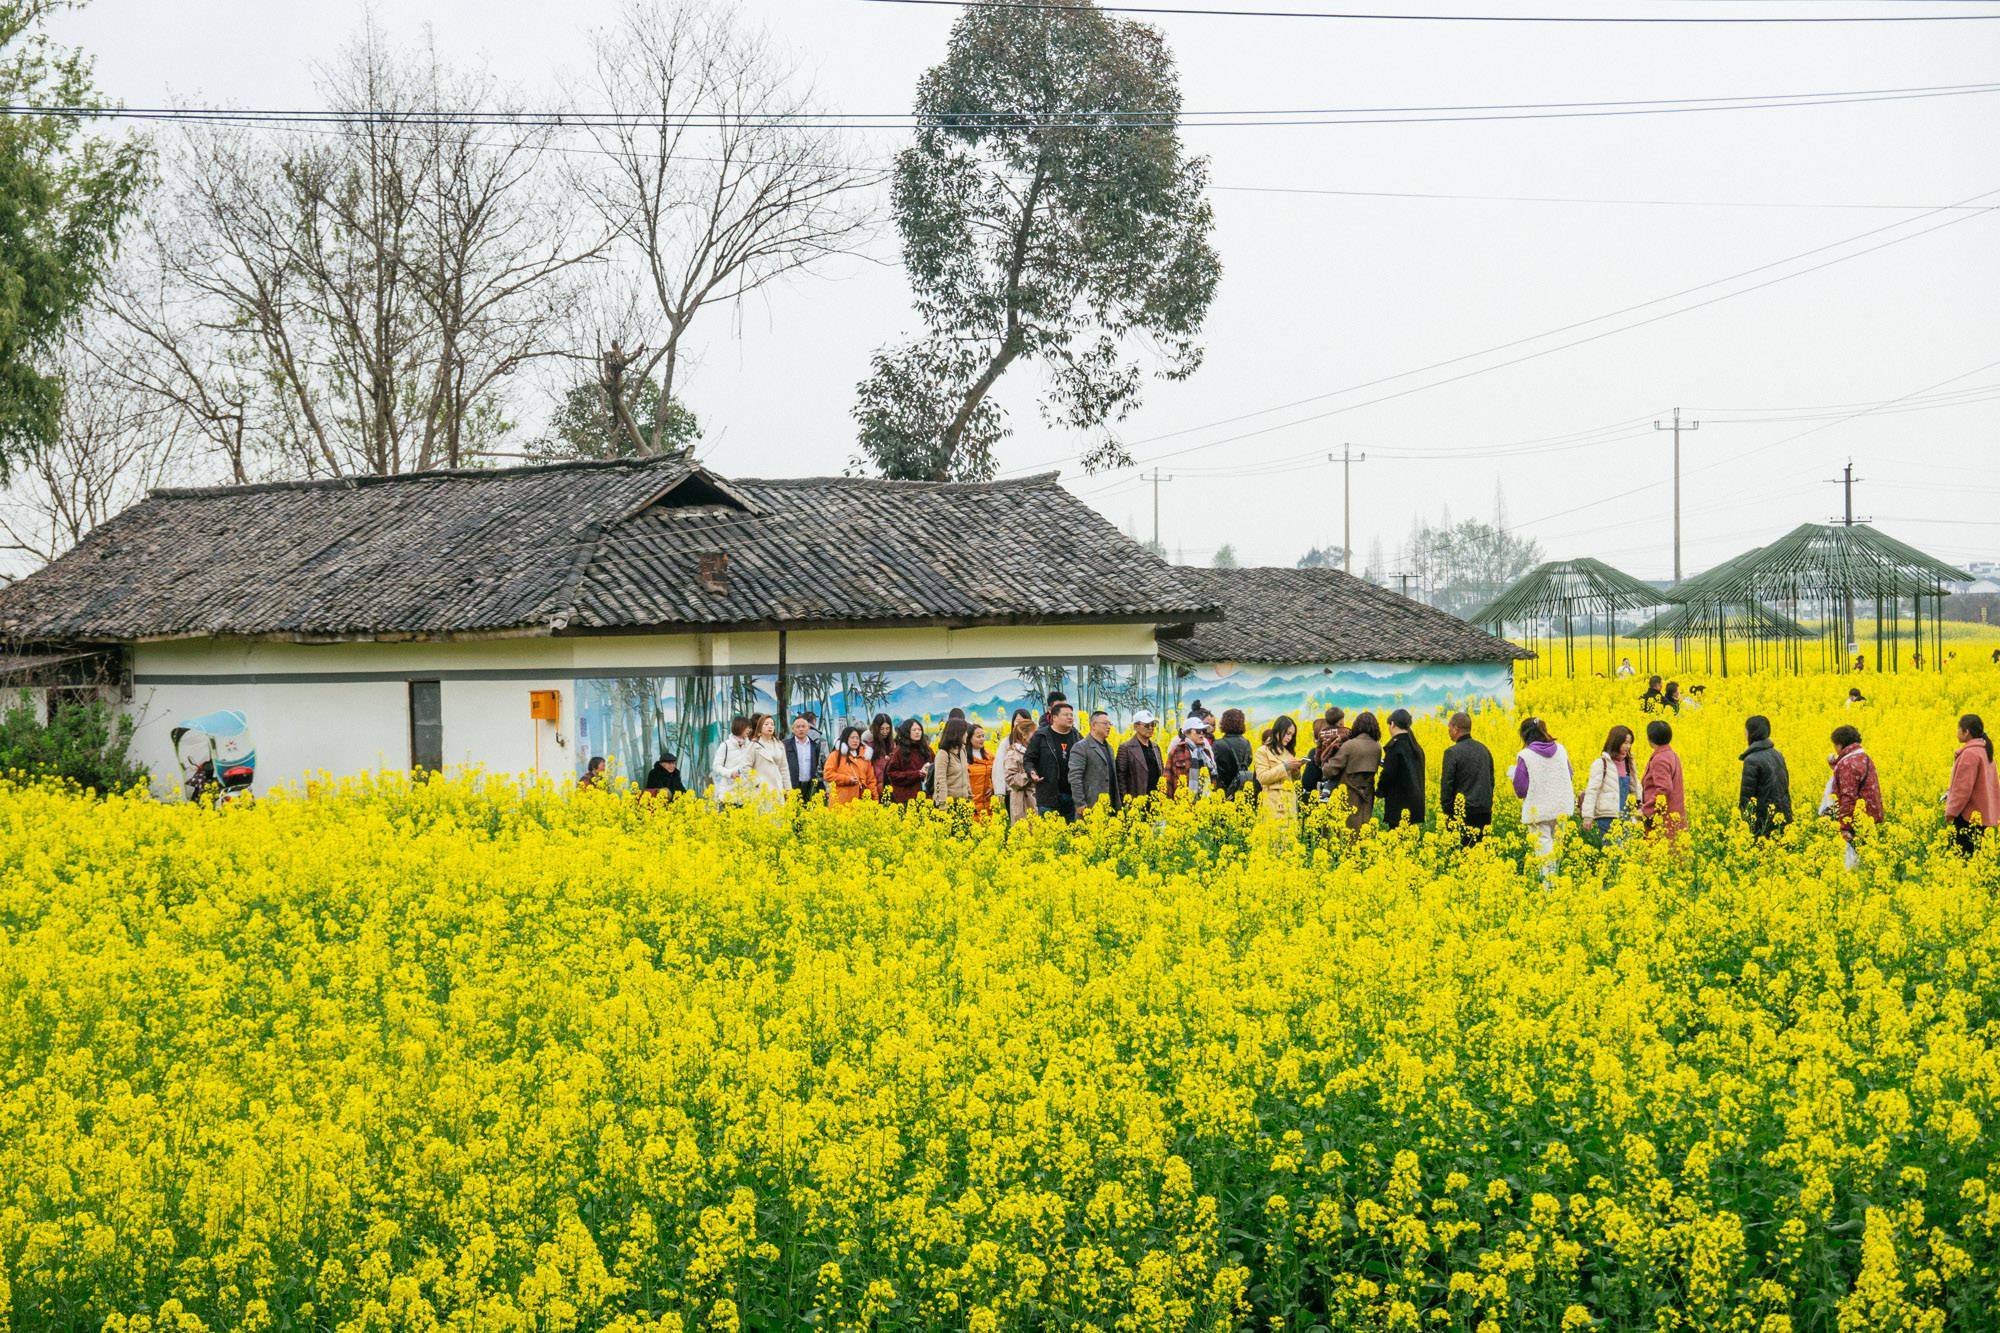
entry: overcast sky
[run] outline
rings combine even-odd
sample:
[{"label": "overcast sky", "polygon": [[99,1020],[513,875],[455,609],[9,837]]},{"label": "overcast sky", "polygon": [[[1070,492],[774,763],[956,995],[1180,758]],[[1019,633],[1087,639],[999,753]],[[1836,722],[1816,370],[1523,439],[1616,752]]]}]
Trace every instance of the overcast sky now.
[{"label": "overcast sky", "polygon": [[[1417,516],[1490,515],[1503,485],[1508,516],[1556,557],[1593,554],[1647,577],[1671,572],[1669,437],[1650,426],[1679,403],[1704,426],[1686,438],[1685,552],[1689,572],[1838,510],[1840,465],[1854,458],[1859,509],[1889,531],[1955,560],[2000,559],[2000,214],[1963,211],[1895,224],[2000,187],[2000,93],[1790,109],[1454,124],[1223,128],[1189,131],[1191,147],[1212,157],[1222,285],[1208,322],[1206,365],[1185,383],[1153,382],[1120,433],[1140,460],[1174,476],[1159,492],[1163,543],[1197,562],[1228,541],[1247,563],[1292,563],[1308,546],[1340,540],[1340,472],[1322,457],[1349,440],[1370,458],[1354,470],[1356,551],[1378,538],[1393,552]],[[1156,17],[1179,58],[1188,110],[1579,102],[1955,85],[2000,79],[2000,23],[1632,26],[1346,22],[1180,15]],[[850,408],[870,350],[914,329],[892,233],[870,253],[703,320],[685,396],[705,424],[710,465],[744,476],[840,472],[853,453]],[[96,0],[56,30],[95,55],[102,90],[132,106],[172,99],[270,107],[314,106],[313,69],[357,32],[364,9],[320,0]],[[743,12],[808,53],[827,110],[904,113],[919,73],[942,55],[954,9],[843,0],[736,0]],[[394,39],[433,33],[442,51],[553,100],[586,66],[586,30],[613,18],[613,0],[398,0],[375,13]],[[1015,434],[1001,449],[1003,473],[1061,467],[1072,488],[1137,536],[1151,534],[1153,489],[1132,470],[1085,477],[1071,459],[1087,442],[1040,424],[1029,368],[1003,382]],[[1713,14],[1947,12],[1965,6],[1661,2],[1620,12]],[[1484,357],[1455,360],[1880,229],[1852,246]],[[1874,252],[1620,334],[1617,326],[1907,236]],[[1581,14],[1585,6],[1493,0],[1461,11]],[[1444,384],[1465,372],[1599,333],[1591,342]],[[1844,415],[1914,393],[1927,410]],[[886,159],[901,136],[871,131],[865,149]],[[1666,202],[1534,202],[1405,194]],[[1302,0],[1268,0],[1256,8],[1338,8]]]}]

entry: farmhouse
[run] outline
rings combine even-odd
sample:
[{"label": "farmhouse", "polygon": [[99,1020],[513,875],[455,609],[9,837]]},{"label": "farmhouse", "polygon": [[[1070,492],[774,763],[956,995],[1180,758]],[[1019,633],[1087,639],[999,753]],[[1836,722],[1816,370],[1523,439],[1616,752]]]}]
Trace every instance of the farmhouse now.
[{"label": "farmhouse", "polygon": [[1348,710],[1405,707],[1419,714],[1486,698],[1512,704],[1513,662],[1533,656],[1513,644],[1478,630],[1451,615],[1337,570],[1270,567],[1229,569],[1183,568],[1178,571],[1193,592],[1224,607],[1223,618],[1191,626],[1187,635],[1160,638],[1160,655],[1168,685],[1167,710],[1200,700],[1212,708],[1235,705],[1259,717],[1287,711],[1305,714],[1335,703]]},{"label": "farmhouse", "polygon": [[[201,757],[175,741],[219,724],[231,759],[253,765],[259,788],[316,774],[474,765],[501,772],[575,773],[600,754],[634,775],[668,749],[699,775],[733,714],[811,710],[826,722],[878,713],[936,718],[955,705],[993,722],[1061,687],[1082,707],[1177,709],[1197,696],[1259,712],[1352,688],[1356,702],[1424,707],[1473,694],[1506,696],[1509,649],[1447,617],[1338,575],[1176,569],[1151,556],[1045,475],[1001,483],[935,484],[859,479],[729,480],[679,457],[156,491],[45,568],[0,592],[0,632],[13,646],[13,682],[73,690],[93,676],[113,688],[136,724],[135,755],[169,788]],[[1396,660],[1367,666],[1377,646]]]}]

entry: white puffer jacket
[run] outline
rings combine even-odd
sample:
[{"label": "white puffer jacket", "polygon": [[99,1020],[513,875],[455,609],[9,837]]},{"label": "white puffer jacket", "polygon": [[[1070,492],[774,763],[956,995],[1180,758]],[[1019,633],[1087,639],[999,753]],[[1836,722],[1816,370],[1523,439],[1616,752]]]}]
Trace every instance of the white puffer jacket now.
[{"label": "white puffer jacket", "polygon": [[[1580,804],[1580,814],[1584,819],[1621,818],[1631,813],[1630,809],[1621,805],[1619,799],[1619,774],[1609,754],[1600,753],[1594,760],[1589,771]],[[1630,786],[1636,798],[1636,774]]]}]

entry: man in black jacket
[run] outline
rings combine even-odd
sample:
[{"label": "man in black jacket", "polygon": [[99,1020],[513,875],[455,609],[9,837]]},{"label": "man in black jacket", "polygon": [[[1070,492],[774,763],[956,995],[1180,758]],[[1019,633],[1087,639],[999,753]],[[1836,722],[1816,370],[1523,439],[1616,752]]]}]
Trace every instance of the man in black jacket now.
[{"label": "man in black jacket", "polygon": [[1783,824],[1791,822],[1793,814],[1788,771],[1784,758],[1770,741],[1771,725],[1767,717],[1756,715],[1745,720],[1748,747],[1740,757],[1743,766],[1738,809],[1751,825],[1754,837],[1767,837]]},{"label": "man in black jacket", "polygon": [[1384,745],[1376,795],[1382,806],[1384,827],[1394,829],[1407,821],[1420,826],[1424,822],[1425,756],[1411,732],[1412,718],[1408,710],[1399,708],[1389,714],[1390,740]]},{"label": "man in black jacket", "polygon": [[822,771],[826,755],[823,741],[815,734],[811,714],[802,714],[793,719],[790,736],[784,745],[791,785],[802,801],[810,801],[822,788]]},{"label": "man in black jacket", "polygon": [[1074,821],[1077,813],[1072,799],[1069,778],[1070,749],[1078,739],[1074,724],[1075,713],[1072,705],[1058,697],[1051,705],[1048,722],[1034,733],[1027,747],[1024,764],[1035,785],[1037,808],[1042,813],[1056,812],[1067,820]]},{"label": "man in black jacket", "polygon": [[1462,711],[1454,714],[1447,724],[1452,743],[1441,757],[1440,808],[1444,820],[1461,820],[1463,845],[1469,847],[1482,840],[1491,824],[1494,781],[1494,763],[1490,750],[1471,736],[1472,724],[1468,714]]}]

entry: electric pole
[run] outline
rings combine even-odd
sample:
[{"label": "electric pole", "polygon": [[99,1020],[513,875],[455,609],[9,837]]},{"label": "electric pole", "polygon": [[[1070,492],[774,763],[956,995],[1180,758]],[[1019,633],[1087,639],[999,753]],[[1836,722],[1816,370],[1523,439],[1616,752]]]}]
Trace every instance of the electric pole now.
[{"label": "electric pole", "polygon": [[1700,428],[1700,422],[1683,423],[1680,408],[1674,407],[1671,424],[1655,421],[1654,430],[1671,430],[1673,434],[1673,555],[1674,580],[1677,585],[1682,579],[1681,459],[1680,437],[1683,430],[1693,431]]},{"label": "electric pole", "polygon": [[1151,481],[1153,489],[1153,522],[1152,541],[1155,551],[1163,555],[1164,551],[1160,536],[1160,485],[1164,482],[1170,482],[1174,477],[1170,474],[1163,475],[1156,466],[1151,476],[1142,475],[1142,480]]},{"label": "electric pole", "polygon": [[1367,461],[1365,452],[1356,454],[1351,443],[1343,443],[1341,455],[1328,455],[1329,461],[1337,461],[1343,464],[1343,572],[1351,575],[1352,538],[1351,529],[1351,468],[1354,463]]},{"label": "electric pole", "polygon": [[1852,527],[1856,521],[1854,513],[1853,494],[1853,487],[1859,479],[1854,476],[1854,466],[1851,459],[1844,466],[1842,479],[1828,479],[1829,484],[1842,485],[1844,495],[1844,526]]},{"label": "electric pole", "polygon": [[[1850,457],[1843,469],[1843,477],[1836,479],[1826,479],[1829,484],[1841,485],[1843,492],[1843,526],[1851,528],[1857,522],[1854,511],[1853,491],[1858,479],[1854,474],[1854,466]],[[1853,595],[1851,589],[1845,594],[1843,607],[1846,624],[1847,653],[1858,654],[1858,629]],[[1879,632],[1878,628],[1877,670],[1880,669]],[[1843,660],[1843,669],[1848,664]]]}]

